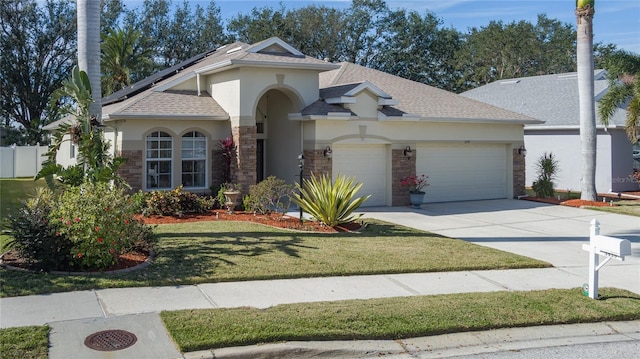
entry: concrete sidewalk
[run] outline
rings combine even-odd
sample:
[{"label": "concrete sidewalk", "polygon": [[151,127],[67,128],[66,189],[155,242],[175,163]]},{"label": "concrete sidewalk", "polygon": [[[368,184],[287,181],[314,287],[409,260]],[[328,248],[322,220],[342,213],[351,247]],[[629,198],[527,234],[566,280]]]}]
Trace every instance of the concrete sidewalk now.
[{"label": "concrete sidewalk", "polygon": [[[587,253],[580,246],[588,241],[589,221],[595,217],[600,220],[602,233],[631,240],[633,255],[622,262],[612,261],[600,270],[600,286],[620,287],[640,294],[640,218],[513,200],[498,200],[424,205],[420,210],[393,207],[367,208],[366,216],[400,224],[543,260],[554,264],[555,268],[381,275],[202,284],[189,286],[107,289],[0,299],[0,328],[49,324],[52,328],[50,358],[182,358],[157,316],[160,311],[169,310],[252,306],[262,308],[288,303],[477,292],[579,287],[588,280]],[[615,340],[640,340],[640,322],[589,325],[522,328],[482,333],[464,333],[399,341],[369,341],[289,343],[184,354],[185,358],[232,357],[265,357],[305,357],[311,354],[329,357],[363,357],[381,355],[395,355],[399,358],[460,355],[520,346],[530,347],[579,342],[579,338],[593,342]],[[133,347],[113,352],[99,352],[85,348],[80,342],[89,335],[105,329],[120,329],[132,331],[139,339]]]}]

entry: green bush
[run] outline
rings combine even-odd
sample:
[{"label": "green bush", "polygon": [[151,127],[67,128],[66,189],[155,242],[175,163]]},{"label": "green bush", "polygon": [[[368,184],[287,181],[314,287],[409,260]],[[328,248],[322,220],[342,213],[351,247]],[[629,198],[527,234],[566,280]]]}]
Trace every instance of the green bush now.
[{"label": "green bush", "polygon": [[30,199],[21,201],[22,205],[15,213],[8,216],[9,224],[13,240],[9,242],[9,246],[17,250],[22,258],[26,259],[35,269],[49,271],[63,268],[69,263],[70,243],[67,237],[59,232],[50,224],[49,219],[51,210],[54,205],[54,194],[47,188],[37,188],[35,193]]},{"label": "green bush", "polygon": [[207,196],[202,196],[183,190],[182,185],[172,191],[154,191],[146,196],[146,206],[143,212],[146,215],[173,215],[180,216],[189,213],[203,213],[213,208],[214,204],[214,199]]},{"label": "green bush", "polygon": [[150,227],[146,226],[140,221],[134,218],[135,210],[135,205],[122,189],[112,187],[108,184],[102,182],[92,183],[85,182],[82,186],[67,188],[60,196],[56,204],[52,209],[49,218],[50,224],[56,228],[56,233],[66,237],[70,243],[69,260],[72,267],[81,269],[86,268],[105,269],[117,262],[117,255],[127,252],[138,246],[152,242],[153,236]]},{"label": "green bush", "polygon": [[551,153],[545,153],[536,161],[537,175],[538,175],[537,180],[533,182],[532,187],[537,197],[553,197],[555,192],[554,183],[558,169],[558,163]]},{"label": "green bush", "polygon": [[362,215],[353,215],[353,212],[361,206],[371,196],[369,195],[355,198],[356,193],[361,188],[362,183],[354,184],[354,178],[347,178],[339,174],[334,184],[328,176],[323,175],[319,179],[312,174],[311,179],[304,179],[302,188],[299,183],[295,185],[300,193],[293,193],[292,201],[299,205],[303,210],[311,215],[315,219],[322,222],[327,225],[333,227],[343,223],[348,223],[359,219]]},{"label": "green bush", "polygon": [[262,214],[266,214],[274,211],[276,212],[285,213],[288,209],[290,205],[293,186],[288,184],[284,180],[279,179],[274,176],[270,176],[256,185],[250,186],[249,191],[249,195],[245,197],[243,201],[245,210]]}]

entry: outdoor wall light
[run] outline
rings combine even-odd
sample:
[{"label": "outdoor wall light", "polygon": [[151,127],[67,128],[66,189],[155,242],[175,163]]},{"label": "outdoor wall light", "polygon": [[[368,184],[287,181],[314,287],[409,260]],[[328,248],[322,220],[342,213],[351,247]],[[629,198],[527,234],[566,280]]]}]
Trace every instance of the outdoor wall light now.
[{"label": "outdoor wall light", "polygon": [[413,153],[413,152],[410,146],[406,146],[403,152],[404,156],[409,159],[412,157]]},{"label": "outdoor wall light", "polygon": [[327,159],[331,159],[332,157],[332,150],[330,146],[326,146],[324,150],[323,151],[323,156],[327,158]]},{"label": "outdoor wall light", "polygon": [[525,145],[521,145],[518,150],[518,154],[523,155],[521,156],[526,157],[527,150],[526,149],[524,146]]}]

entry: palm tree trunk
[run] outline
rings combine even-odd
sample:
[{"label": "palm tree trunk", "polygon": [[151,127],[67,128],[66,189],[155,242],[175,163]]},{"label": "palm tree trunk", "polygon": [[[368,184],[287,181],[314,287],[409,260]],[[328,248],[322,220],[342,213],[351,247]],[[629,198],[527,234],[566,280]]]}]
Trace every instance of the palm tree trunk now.
[{"label": "palm tree trunk", "polygon": [[595,0],[577,0],[576,4],[577,28],[577,63],[578,85],[580,117],[580,129],[582,162],[581,199],[594,201],[598,198],[595,184],[596,162],[596,149],[597,145],[596,128],[594,86],[593,43],[593,20]]},{"label": "palm tree trunk", "polygon": [[100,1],[96,0],[77,0],[77,7],[78,48],[78,63],[79,69],[85,71],[89,77],[94,101],[90,106],[90,116],[95,115],[101,123],[101,101],[100,60]]}]

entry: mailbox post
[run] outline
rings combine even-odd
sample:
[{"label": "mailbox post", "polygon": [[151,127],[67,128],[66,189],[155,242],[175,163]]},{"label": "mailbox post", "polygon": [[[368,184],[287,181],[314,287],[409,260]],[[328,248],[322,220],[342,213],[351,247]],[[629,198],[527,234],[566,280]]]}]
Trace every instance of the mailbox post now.
[{"label": "mailbox post", "polygon": [[[607,262],[613,258],[623,261],[626,255],[631,255],[631,245],[629,240],[605,236],[600,235],[600,228],[598,219],[593,219],[590,223],[590,240],[589,244],[583,244],[582,248],[589,252],[589,273],[588,294],[591,299],[598,299],[598,272]],[[599,263],[599,255],[606,257],[602,264]]]}]

